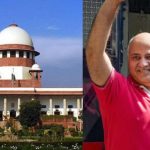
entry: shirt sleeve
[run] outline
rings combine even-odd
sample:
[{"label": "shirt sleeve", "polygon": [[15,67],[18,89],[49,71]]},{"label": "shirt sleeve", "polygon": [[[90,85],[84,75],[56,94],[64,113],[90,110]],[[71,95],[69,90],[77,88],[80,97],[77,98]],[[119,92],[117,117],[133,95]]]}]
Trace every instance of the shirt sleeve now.
[{"label": "shirt sleeve", "polygon": [[102,105],[106,105],[104,104],[109,103],[113,101],[117,101],[116,100],[122,87],[122,84],[125,82],[126,78],[119,73],[114,69],[113,69],[109,77],[104,86],[99,86],[94,83],[92,83],[98,99]]}]

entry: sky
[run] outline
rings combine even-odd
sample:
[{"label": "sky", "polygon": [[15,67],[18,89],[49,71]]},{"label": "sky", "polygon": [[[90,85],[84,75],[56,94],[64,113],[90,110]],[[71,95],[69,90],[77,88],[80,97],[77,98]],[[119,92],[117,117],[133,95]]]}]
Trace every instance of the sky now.
[{"label": "sky", "polygon": [[28,0],[30,1],[24,0],[0,0],[0,31],[7,27],[9,25],[13,23],[17,24],[20,27],[27,31],[31,37],[33,41],[34,47],[36,51],[40,52],[40,55],[35,58],[37,62],[43,70],[42,77],[42,87],[47,87],[70,88],[68,87],[75,88],[82,87],[82,0]]}]

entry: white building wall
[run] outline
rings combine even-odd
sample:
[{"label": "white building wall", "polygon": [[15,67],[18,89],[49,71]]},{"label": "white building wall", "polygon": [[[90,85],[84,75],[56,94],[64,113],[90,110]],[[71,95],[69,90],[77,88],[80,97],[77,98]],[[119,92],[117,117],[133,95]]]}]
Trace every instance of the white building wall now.
[{"label": "white building wall", "polygon": [[55,108],[55,105],[59,105],[61,109],[62,107],[63,109],[63,98],[65,97],[56,96],[54,97],[52,97],[53,103],[53,108]]},{"label": "white building wall", "polygon": [[21,100],[21,103],[24,102],[30,101],[36,98],[33,97],[35,96],[29,95],[24,95],[18,98],[22,99]]},{"label": "white building wall", "polygon": [[[74,117],[78,117],[78,113],[76,112],[78,112],[77,107],[77,97],[71,96],[69,97],[67,97],[67,112],[70,110],[73,111]],[[68,105],[72,105],[74,107],[70,109],[68,107]]]},{"label": "white building wall", "polygon": [[18,100],[17,100],[15,96],[15,98],[11,96],[10,98],[10,96],[8,97],[7,98],[7,111],[9,111],[13,110],[17,111],[17,107],[18,109],[17,105],[18,107],[17,103],[18,105]]},{"label": "white building wall", "polygon": [[73,97],[68,97],[67,100],[67,107],[68,109],[68,105],[72,105],[74,107],[72,108],[77,108],[77,98]]},{"label": "white building wall", "polygon": [[29,70],[32,68],[28,67],[23,67],[22,69],[23,79],[31,79],[31,74],[30,76]]},{"label": "white building wall", "polygon": [[60,108],[57,109],[60,111],[60,115],[64,115],[63,104],[63,98],[65,98],[60,96],[56,96],[52,98],[52,103],[53,111],[53,115],[55,110],[56,110],[55,105],[59,105]]},{"label": "white building wall", "polygon": [[15,76],[15,78],[20,80],[25,79],[31,79],[31,75],[29,74],[29,70],[32,68],[28,67],[24,67],[18,66],[20,67],[14,66],[3,66],[5,67],[0,67],[0,79],[3,80],[3,79],[6,80],[11,80],[12,78],[12,72]]},{"label": "white building wall", "polygon": [[39,99],[37,100],[39,100],[41,105],[46,105],[46,108],[42,108],[41,111],[47,111],[45,112],[50,111],[49,108],[49,104],[50,106],[49,101],[49,96],[41,96],[37,98]]}]

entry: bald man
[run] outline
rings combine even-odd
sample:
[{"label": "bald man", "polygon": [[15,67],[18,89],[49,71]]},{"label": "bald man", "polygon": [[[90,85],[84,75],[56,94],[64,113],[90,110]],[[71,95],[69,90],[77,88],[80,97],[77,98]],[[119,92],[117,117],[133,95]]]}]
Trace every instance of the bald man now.
[{"label": "bald man", "polygon": [[112,24],[117,13],[122,0],[105,0],[101,8],[98,13],[92,28],[88,41],[86,49],[86,55],[89,72],[99,101],[100,101],[99,105],[102,116],[104,131],[104,136],[105,150],[150,150],[150,33],[141,33],[132,38],[129,44],[128,49],[128,61],[129,75],[127,78],[122,75],[115,70],[112,65],[105,51]]}]

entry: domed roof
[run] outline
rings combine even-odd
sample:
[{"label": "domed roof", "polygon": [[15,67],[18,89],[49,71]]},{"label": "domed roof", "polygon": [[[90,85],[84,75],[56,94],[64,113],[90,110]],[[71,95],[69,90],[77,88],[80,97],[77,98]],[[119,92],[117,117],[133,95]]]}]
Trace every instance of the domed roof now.
[{"label": "domed roof", "polygon": [[37,64],[33,64],[31,69],[32,71],[35,70],[39,70],[40,72],[41,69],[39,65]]},{"label": "domed roof", "polygon": [[18,44],[32,46],[33,48],[33,43],[31,38],[28,33],[17,25],[15,24],[13,24],[4,29],[0,32],[0,45],[9,44]]}]

